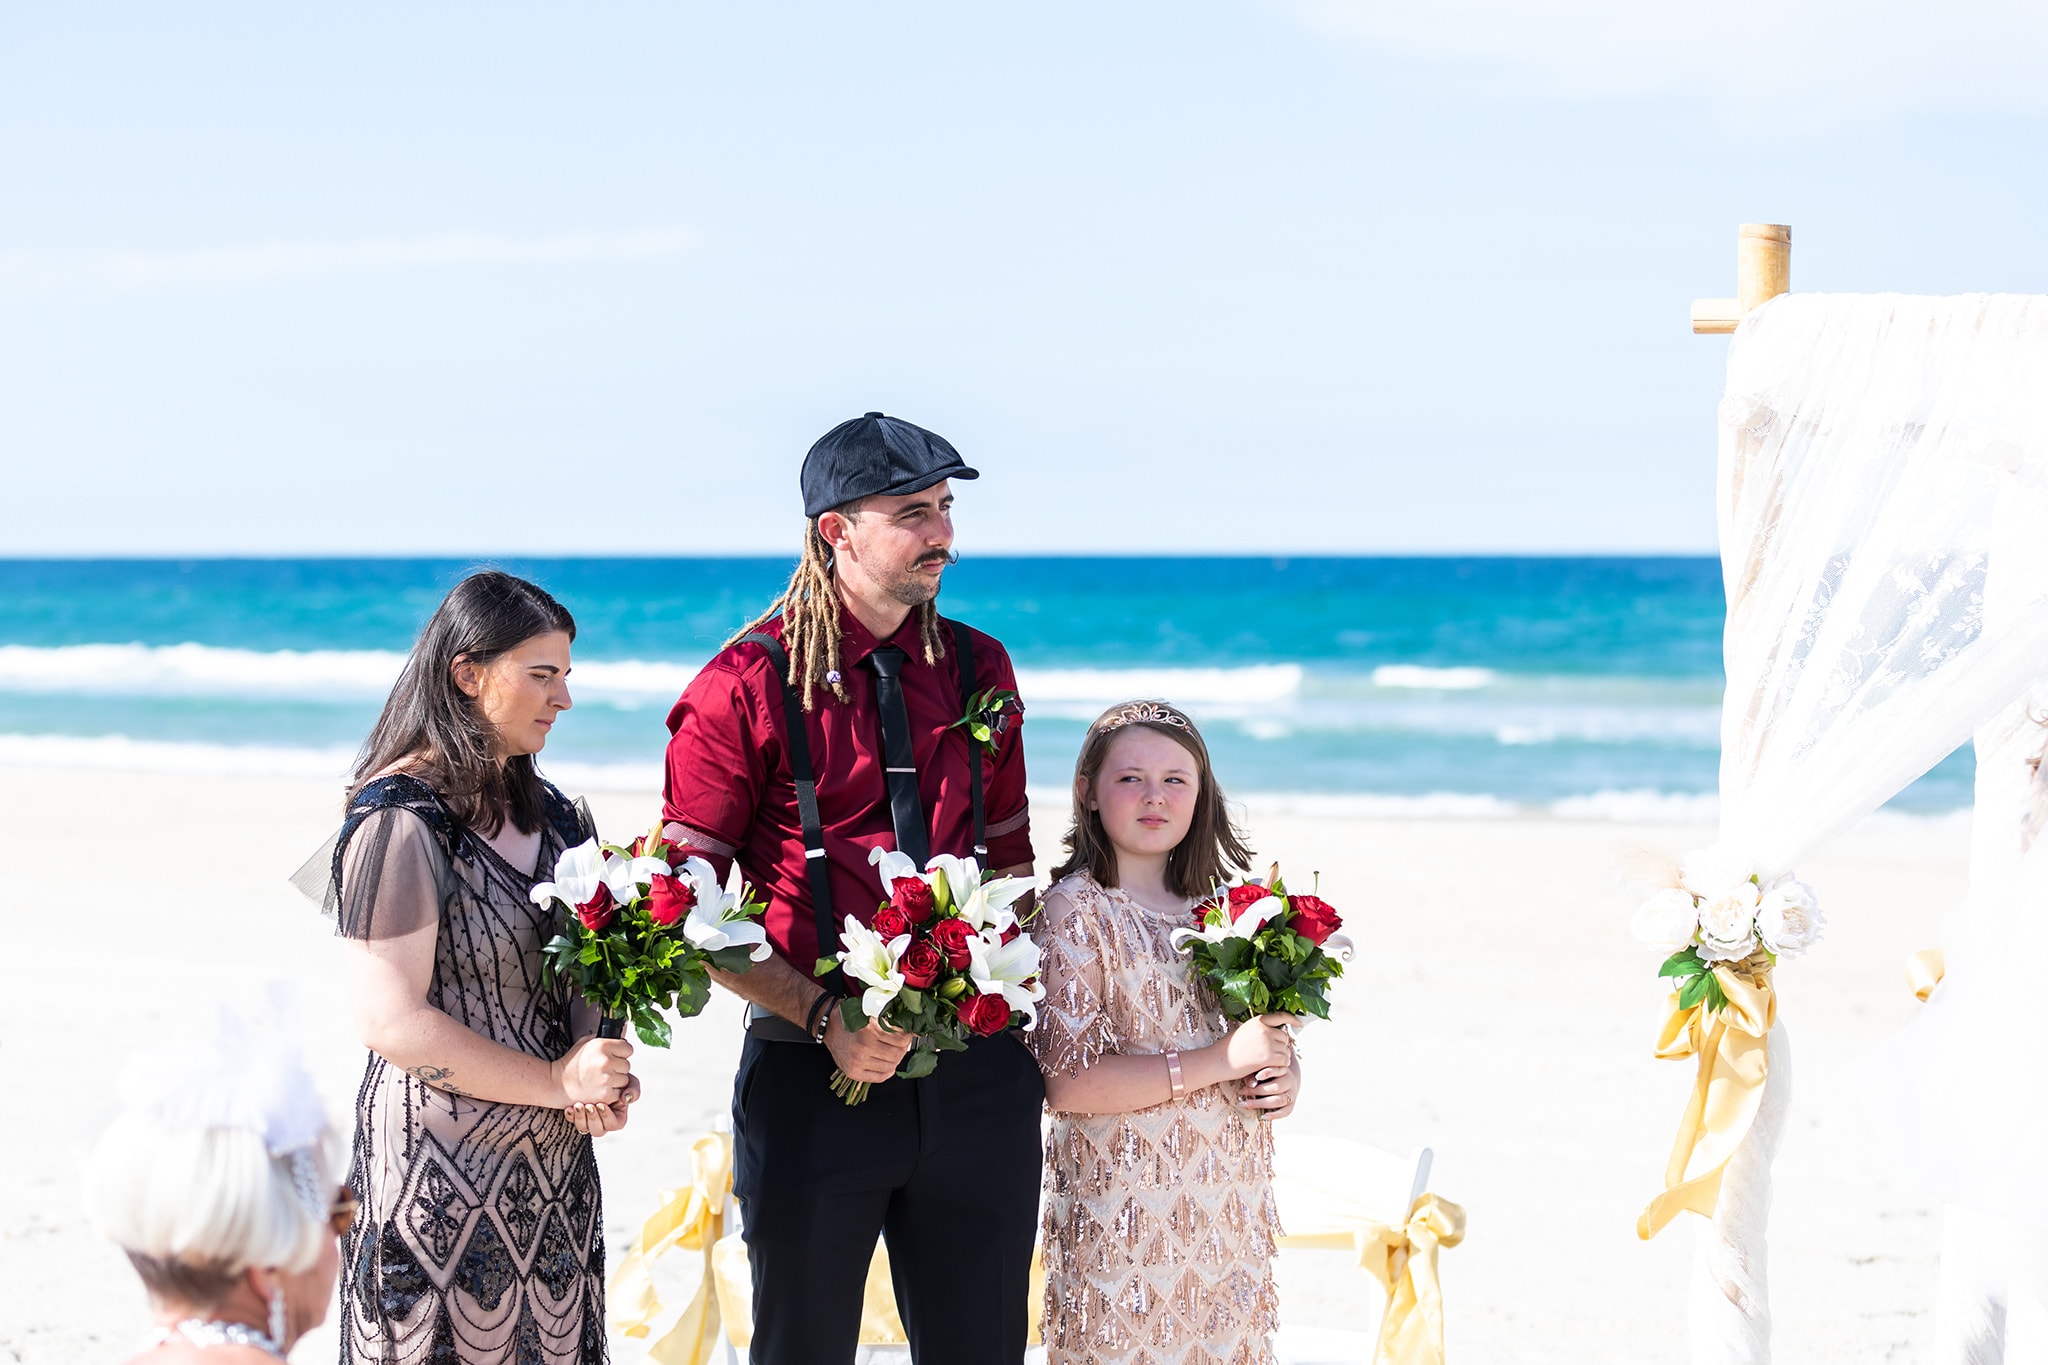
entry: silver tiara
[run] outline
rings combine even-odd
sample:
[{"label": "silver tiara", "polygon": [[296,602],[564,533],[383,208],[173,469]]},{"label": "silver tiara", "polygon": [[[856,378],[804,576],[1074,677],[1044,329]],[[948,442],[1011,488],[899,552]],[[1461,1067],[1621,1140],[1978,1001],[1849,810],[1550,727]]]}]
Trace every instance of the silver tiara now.
[{"label": "silver tiara", "polygon": [[1192,731],[1192,726],[1186,718],[1163,704],[1151,701],[1141,701],[1128,704],[1115,710],[1098,722],[1098,730],[1104,732],[1135,723],[1157,723]]}]

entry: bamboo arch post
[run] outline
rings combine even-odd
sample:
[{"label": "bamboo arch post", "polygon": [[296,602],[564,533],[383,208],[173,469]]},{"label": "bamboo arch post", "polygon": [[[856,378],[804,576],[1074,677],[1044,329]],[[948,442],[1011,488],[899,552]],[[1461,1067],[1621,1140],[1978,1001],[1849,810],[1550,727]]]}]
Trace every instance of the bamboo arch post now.
[{"label": "bamboo arch post", "polygon": [[1738,228],[1737,298],[1695,299],[1691,306],[1692,331],[1696,334],[1725,334],[1734,332],[1742,317],[1773,297],[1790,291],[1790,226],[1777,224],[1743,224]]},{"label": "bamboo arch post", "polygon": [[[1782,1027],[1772,1028],[1766,1042],[1769,1073],[1752,1125],[1723,1172],[1714,1215],[1695,1221],[1695,1251],[1687,1309],[1694,1365],[1768,1365],[1771,1358],[1766,1229],[1771,1196],[1771,1165],[1782,1133],[1789,1099],[1789,1049]],[[1694,300],[1690,311],[1694,334],[1733,334],[1744,316],[1790,288],[1790,227],[1778,224],[1743,224],[1738,229],[1737,298]]]}]

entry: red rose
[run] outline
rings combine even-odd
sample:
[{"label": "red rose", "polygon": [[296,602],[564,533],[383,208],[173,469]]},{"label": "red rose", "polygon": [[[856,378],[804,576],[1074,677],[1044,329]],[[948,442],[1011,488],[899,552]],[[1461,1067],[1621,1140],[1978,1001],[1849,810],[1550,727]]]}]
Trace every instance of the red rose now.
[{"label": "red rose", "polygon": [[945,960],[937,948],[928,939],[918,939],[907,948],[899,961],[899,970],[907,986],[922,990],[932,986],[945,965]]},{"label": "red rose", "polygon": [[891,904],[880,908],[871,923],[872,930],[886,942],[910,933],[910,923],[904,913]]},{"label": "red rose", "polygon": [[611,923],[615,912],[614,901],[607,885],[600,883],[595,894],[587,901],[575,907],[577,918],[587,930],[593,933],[600,933]]},{"label": "red rose", "polygon": [[1006,945],[1014,941],[1020,936],[1022,931],[1020,925],[1013,924],[1001,932],[1000,941]]},{"label": "red rose", "polygon": [[948,965],[955,970],[965,970],[970,962],[969,945],[976,935],[964,921],[957,918],[946,918],[938,921],[930,930],[931,941],[944,956]]},{"label": "red rose", "polygon": [[1292,912],[1287,926],[1316,945],[1322,945],[1342,924],[1341,919],[1330,905],[1315,895],[1292,895],[1288,898]]},{"label": "red rose", "polygon": [[990,1036],[1003,1030],[1010,1023],[1011,1011],[1006,1001],[999,996],[977,994],[963,999],[957,1005],[960,1018],[973,1033],[982,1036]]},{"label": "red rose", "polygon": [[670,927],[682,919],[697,903],[697,893],[693,883],[680,877],[657,874],[652,877],[648,909],[651,920],[657,926]]},{"label": "red rose", "polygon": [[1241,915],[1244,910],[1271,894],[1269,889],[1254,883],[1230,888],[1228,894],[1230,917],[1233,921]]},{"label": "red rose", "polygon": [[936,912],[934,893],[930,885],[916,878],[904,878],[895,881],[890,901],[891,907],[901,912],[910,923],[920,925],[930,920]]}]

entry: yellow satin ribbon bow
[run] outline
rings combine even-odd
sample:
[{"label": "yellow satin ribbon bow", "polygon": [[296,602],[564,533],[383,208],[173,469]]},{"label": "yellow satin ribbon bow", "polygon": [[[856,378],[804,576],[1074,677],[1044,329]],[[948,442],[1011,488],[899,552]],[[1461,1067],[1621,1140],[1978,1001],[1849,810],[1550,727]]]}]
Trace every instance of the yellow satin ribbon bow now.
[{"label": "yellow satin ribbon bow", "polygon": [[1438,1272],[1438,1249],[1458,1245],[1465,1237],[1466,1215],[1461,1206],[1427,1192],[1416,1199],[1406,1222],[1400,1226],[1339,1214],[1344,1226],[1281,1234],[1275,1241],[1281,1249],[1355,1250],[1358,1265],[1382,1285],[1388,1296],[1373,1360],[1374,1365],[1441,1365],[1444,1358],[1442,1294]]},{"label": "yellow satin ribbon bow", "polygon": [[1417,1199],[1404,1226],[1398,1230],[1382,1225],[1358,1230],[1359,1264],[1389,1291],[1375,1350],[1374,1365],[1441,1365],[1444,1360],[1444,1317],[1438,1267],[1438,1249],[1458,1245],[1465,1235],[1466,1215],[1460,1206],[1426,1193]]},{"label": "yellow satin ribbon bow", "polygon": [[1907,960],[1907,977],[1916,999],[1923,1003],[1927,1001],[1935,988],[1945,977],[1945,954],[1942,948],[1936,947],[1913,952]]},{"label": "yellow satin ribbon bow", "polygon": [[1638,1236],[1647,1241],[1685,1209],[1711,1217],[1715,1209],[1725,1167],[1748,1132],[1760,1105],[1768,1067],[1767,1036],[1776,1018],[1768,959],[1758,955],[1741,963],[1716,963],[1711,968],[1729,1002],[1725,1009],[1709,1013],[1704,1001],[1688,1010],[1680,1006],[1678,991],[1671,992],[1655,1055],[1666,1060],[1698,1056],[1698,1076],[1665,1170],[1665,1190],[1650,1202],[1638,1219]]},{"label": "yellow satin ribbon bow", "polygon": [[662,1307],[651,1277],[651,1264],[676,1246],[701,1252],[703,1265],[696,1292],[673,1326],[649,1348],[648,1359],[659,1365],[709,1365],[720,1342],[720,1312],[714,1285],[712,1256],[722,1234],[724,1205],[732,1184],[732,1149],[730,1135],[715,1132],[699,1138],[690,1149],[691,1183],[662,1193],[662,1206],[644,1222],[639,1238],[620,1263],[610,1282],[608,1316],[613,1330],[635,1340],[651,1335]]}]

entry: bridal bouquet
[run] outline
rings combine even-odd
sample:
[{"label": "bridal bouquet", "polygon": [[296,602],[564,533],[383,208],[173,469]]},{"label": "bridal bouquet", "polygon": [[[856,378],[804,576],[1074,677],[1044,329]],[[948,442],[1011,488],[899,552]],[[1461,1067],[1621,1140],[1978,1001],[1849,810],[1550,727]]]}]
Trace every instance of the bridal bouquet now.
[{"label": "bridal bouquet", "polygon": [[725,892],[709,864],[666,843],[659,826],[629,847],[602,845],[594,838],[561,853],[552,880],[532,887],[531,901],[560,908],[562,927],[542,948],[543,982],[564,979],[604,1012],[603,1036],[618,1036],[629,1018],[642,1043],[668,1047],[672,1034],[663,1010],[687,1019],[701,1012],[709,998],[709,968],[741,974],[773,951],[757,919],[764,907],[744,884],[737,895]]},{"label": "bridal bouquet", "polygon": [[1671,952],[1658,974],[1678,981],[1679,1007],[1688,1010],[1703,1003],[1709,1013],[1725,1009],[1729,1004],[1715,967],[1739,968],[1745,976],[1762,979],[1781,957],[1800,957],[1820,936],[1826,924],[1812,887],[1787,873],[1765,884],[1748,861],[1718,846],[1692,852],[1670,873],[1672,884],[1656,891],[1636,912],[1631,927],[1638,939]]},{"label": "bridal bouquet", "polygon": [[1194,972],[1209,983],[1222,1000],[1226,1017],[1237,1023],[1273,1011],[1328,1019],[1325,983],[1340,976],[1350,953],[1349,940],[1334,934],[1343,922],[1334,909],[1314,894],[1288,893],[1276,863],[1265,882],[1253,881],[1220,888],[1212,898],[1197,905],[1195,927],[1174,929],[1169,936],[1173,947],[1189,956]]},{"label": "bridal bouquet", "polygon": [[[1002,877],[986,880],[974,859],[935,855],[922,873],[907,855],[877,848],[869,858],[878,867],[886,899],[868,926],[849,914],[845,920],[840,953],[817,961],[817,976],[839,969],[866,989],[840,1004],[845,1027],[857,1031],[876,1018],[888,1029],[917,1035],[896,1074],[906,1080],[932,1074],[940,1052],[965,1050],[970,1036],[992,1036],[1014,1025],[1030,1028],[1044,990],[1037,980],[1040,950],[1010,907],[1032,888],[1028,878]],[[849,1105],[864,1101],[871,1087],[834,1070],[830,1088]]]}]

